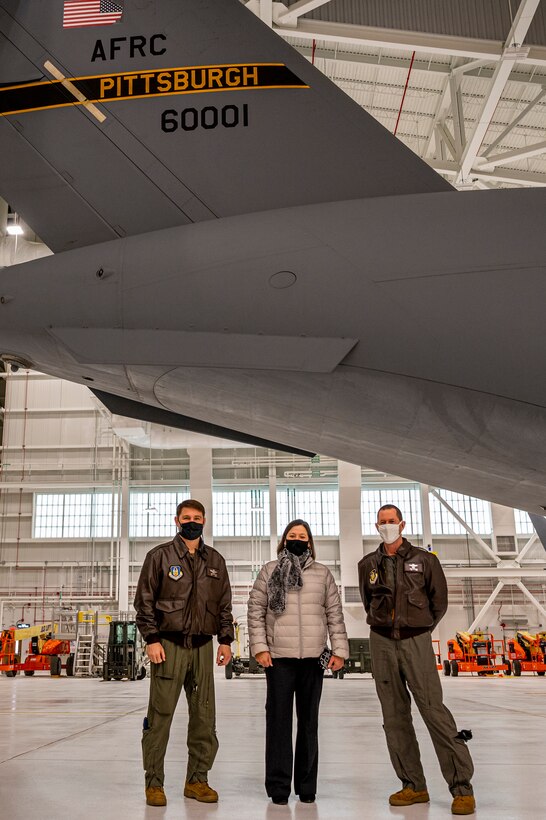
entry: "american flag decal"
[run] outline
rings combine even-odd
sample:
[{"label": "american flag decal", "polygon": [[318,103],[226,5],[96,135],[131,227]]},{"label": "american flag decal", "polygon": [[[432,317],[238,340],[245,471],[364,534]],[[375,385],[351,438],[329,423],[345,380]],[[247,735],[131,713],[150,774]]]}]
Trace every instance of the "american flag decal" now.
[{"label": "american flag decal", "polygon": [[64,0],[63,25],[64,28],[110,25],[116,23],[121,19],[123,12],[123,0]]}]

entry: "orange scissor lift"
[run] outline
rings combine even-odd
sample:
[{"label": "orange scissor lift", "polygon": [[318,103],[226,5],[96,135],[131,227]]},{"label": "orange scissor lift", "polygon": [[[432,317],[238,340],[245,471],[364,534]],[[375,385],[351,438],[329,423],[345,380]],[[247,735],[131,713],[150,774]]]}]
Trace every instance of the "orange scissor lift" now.
[{"label": "orange scissor lift", "polygon": [[[21,628],[13,627],[3,630],[0,634],[0,672],[9,677],[14,677],[21,671],[27,676],[32,676],[37,671],[48,671],[53,676],[60,676],[63,665],[61,656],[68,656],[65,665],[67,675],[73,675],[73,654],[71,654],[70,641],[56,639],[54,636],[55,628],[54,624],[44,624],[36,626]],[[25,658],[21,661],[21,642],[26,639],[30,639],[29,649]]]},{"label": "orange scissor lift", "polygon": [[517,631],[515,637],[508,640],[508,655],[512,662],[513,674],[516,676],[520,676],[522,672],[530,672],[535,673],[539,676],[544,676],[546,672],[546,632],[540,632],[535,635],[522,631]]},{"label": "orange scissor lift", "polygon": [[445,675],[457,676],[461,673],[476,673],[481,676],[489,675],[500,672],[510,675],[512,670],[510,661],[505,658],[504,645],[503,641],[495,641],[494,636],[490,633],[477,632],[472,634],[467,632],[457,632],[455,638],[447,641],[448,652],[448,660],[445,660],[443,666]]}]

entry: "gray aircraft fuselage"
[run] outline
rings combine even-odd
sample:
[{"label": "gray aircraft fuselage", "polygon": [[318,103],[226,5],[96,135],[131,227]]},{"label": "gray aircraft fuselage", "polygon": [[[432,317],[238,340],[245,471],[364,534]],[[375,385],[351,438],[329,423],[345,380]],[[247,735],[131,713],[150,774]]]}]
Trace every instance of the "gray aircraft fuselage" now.
[{"label": "gray aircraft fuselage", "polygon": [[458,194],[440,192],[309,205],[237,216],[161,230],[65,252],[0,271],[0,352],[27,359],[35,369],[113,394],[265,438],[538,513],[546,506],[546,402],[544,313],[546,240],[542,223],[542,191],[505,190]]}]

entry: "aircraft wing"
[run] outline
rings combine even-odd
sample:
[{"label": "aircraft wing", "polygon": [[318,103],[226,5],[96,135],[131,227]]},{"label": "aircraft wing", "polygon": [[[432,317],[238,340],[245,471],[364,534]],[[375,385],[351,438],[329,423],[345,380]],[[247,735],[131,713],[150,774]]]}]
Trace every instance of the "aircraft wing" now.
[{"label": "aircraft wing", "polygon": [[116,238],[219,217],[319,202],[448,190],[452,187],[248,10],[237,0],[0,0],[0,151],[5,161],[0,170],[0,193],[55,253]]}]

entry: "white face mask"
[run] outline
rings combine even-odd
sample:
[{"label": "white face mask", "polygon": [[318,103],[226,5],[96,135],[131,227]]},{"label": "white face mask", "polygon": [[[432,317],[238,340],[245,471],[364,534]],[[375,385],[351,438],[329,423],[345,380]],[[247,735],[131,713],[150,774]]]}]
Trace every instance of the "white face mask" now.
[{"label": "white face mask", "polygon": [[385,544],[391,544],[395,542],[400,536],[400,524],[394,524],[386,524],[378,525],[378,530]]}]

